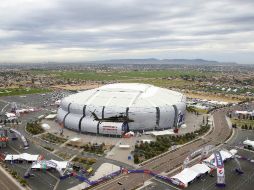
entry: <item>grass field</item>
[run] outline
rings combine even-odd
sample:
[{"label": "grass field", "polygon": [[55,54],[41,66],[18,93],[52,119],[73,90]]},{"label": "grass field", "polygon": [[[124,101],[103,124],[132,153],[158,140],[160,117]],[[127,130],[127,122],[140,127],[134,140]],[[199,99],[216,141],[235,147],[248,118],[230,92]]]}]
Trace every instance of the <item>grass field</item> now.
[{"label": "grass field", "polygon": [[122,72],[116,71],[112,72],[108,72],[82,71],[48,71],[34,70],[33,69],[32,74],[38,75],[36,74],[45,74],[65,79],[77,79],[81,80],[102,81],[110,81],[119,80],[134,79],[138,79],[145,78],[143,79],[152,78],[158,78],[177,77],[208,77],[214,75],[215,73],[197,71],[191,70],[193,71],[186,71],[170,70],[166,70],[144,71],[130,71]]},{"label": "grass field", "polygon": [[232,124],[235,124],[240,127],[244,125],[250,126],[248,125],[254,126],[254,120],[244,119],[231,119]]},{"label": "grass field", "polygon": [[49,89],[37,88],[3,88],[5,89],[0,89],[0,96],[10,96],[21,95],[30,94],[41,93],[50,92],[50,90]]}]

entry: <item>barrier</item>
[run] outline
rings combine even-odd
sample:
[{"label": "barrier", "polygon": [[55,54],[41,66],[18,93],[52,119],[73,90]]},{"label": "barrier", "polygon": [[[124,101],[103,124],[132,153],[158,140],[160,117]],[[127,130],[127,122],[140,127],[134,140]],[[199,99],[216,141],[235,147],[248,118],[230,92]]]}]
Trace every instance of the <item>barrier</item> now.
[{"label": "barrier", "polygon": [[141,173],[150,175],[156,178],[164,181],[168,183],[170,183],[176,185],[181,188],[185,187],[184,186],[184,185],[177,181],[173,179],[166,176],[160,175],[155,173],[150,170],[129,170],[125,168],[119,168],[121,169],[117,171],[109,174],[96,180],[92,181],[91,181],[85,177],[81,175],[77,175],[77,174],[73,172],[73,173],[65,175],[60,177],[61,180],[63,180],[69,177],[73,176],[80,180],[80,181],[85,182],[91,186],[96,185],[112,178],[121,174],[122,173],[126,172],[130,174],[131,173]]}]

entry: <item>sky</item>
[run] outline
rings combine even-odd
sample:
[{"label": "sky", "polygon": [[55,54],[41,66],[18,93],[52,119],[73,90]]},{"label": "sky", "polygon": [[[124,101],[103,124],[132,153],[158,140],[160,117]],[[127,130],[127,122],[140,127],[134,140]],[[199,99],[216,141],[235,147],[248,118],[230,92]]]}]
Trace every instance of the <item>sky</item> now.
[{"label": "sky", "polygon": [[63,62],[75,62],[97,60],[143,58],[174,59],[194,59],[198,58],[228,62],[236,62],[246,64],[254,64],[254,0],[215,0],[211,1],[205,0],[92,0],[2,0],[0,4],[0,63],[11,63],[15,62],[22,63]]}]

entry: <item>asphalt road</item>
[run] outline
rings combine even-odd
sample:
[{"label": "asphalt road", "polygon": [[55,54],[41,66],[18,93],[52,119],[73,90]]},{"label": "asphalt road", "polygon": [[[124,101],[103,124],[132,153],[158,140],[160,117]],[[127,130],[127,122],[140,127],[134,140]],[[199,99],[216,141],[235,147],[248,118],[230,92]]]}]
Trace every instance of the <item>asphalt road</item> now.
[{"label": "asphalt road", "polygon": [[17,190],[22,189],[14,183],[2,170],[1,168],[0,171],[0,189],[3,190]]},{"label": "asphalt road", "polygon": [[[60,151],[65,152],[71,155],[77,155],[87,157],[91,157],[96,158],[97,162],[93,166],[95,171],[102,163],[106,162],[111,163],[116,165],[120,165],[128,168],[132,168],[132,167],[124,163],[102,157],[87,153],[81,154],[79,149],[68,147],[59,147],[59,145],[55,145],[47,143],[39,138],[26,134],[25,129],[26,123],[34,120],[38,118],[38,116],[43,115],[47,113],[52,109],[53,110],[57,108],[55,106],[51,106],[49,101],[48,105],[38,111],[25,114],[20,117],[21,123],[16,129],[22,134],[28,138],[29,145],[29,149],[23,150],[22,144],[20,140],[14,141],[10,141],[8,147],[0,151],[1,152],[6,152],[15,154],[24,152],[32,154],[38,154],[43,155],[46,159],[63,160],[50,152],[42,148],[41,146],[51,147]],[[51,190],[62,190],[70,188],[76,185],[82,183],[74,177],[69,178],[65,180],[59,180],[59,174],[53,170],[49,172],[35,171],[30,172],[35,176],[26,179],[33,190],[42,190],[46,189]],[[19,96],[5,97],[0,98],[0,110],[9,102],[17,102],[18,106],[20,105],[25,106],[30,106],[40,108],[44,105],[44,102],[48,100],[52,96],[50,93],[43,96],[39,94],[27,95],[27,97],[23,98]],[[9,164],[9,167],[16,171],[20,176],[23,176],[29,166],[30,165],[24,164]],[[10,104],[6,109],[6,110],[10,110]],[[1,185],[0,189],[1,190]]]},{"label": "asphalt road", "polygon": [[[160,157],[154,161],[148,163],[141,167],[141,169],[149,169],[158,173],[169,171],[178,166],[182,165],[183,160],[190,154],[190,152],[208,144],[212,144],[216,145],[226,140],[231,133],[231,130],[228,126],[225,117],[226,109],[217,110],[213,115],[214,117],[214,125],[215,127],[212,133],[208,135],[203,139],[200,139],[188,145],[182,147],[173,152],[171,152],[165,155]],[[144,181],[152,178],[148,175],[136,174],[131,174],[129,175],[123,175],[116,178],[98,186],[92,189],[105,189],[110,190],[129,189],[133,189],[134,187],[142,185]],[[38,190],[43,189],[53,189],[57,181],[57,174],[52,173],[50,176],[49,174],[40,172],[33,178],[28,179],[30,184]],[[10,102],[12,101],[21,102],[25,104],[29,103],[32,106],[41,106],[45,98],[37,97],[41,95],[31,95],[31,98],[26,98],[14,97],[16,98],[11,97],[5,98]],[[35,154],[36,153],[42,154],[48,159],[54,159],[58,160],[60,159],[41,148],[36,145],[31,143],[29,148],[26,152]],[[33,119],[43,112],[38,112],[29,114],[21,120],[23,121],[22,127],[18,130],[24,133],[24,124],[28,121]],[[76,179],[69,179],[60,184],[59,189],[66,189],[69,185],[69,187],[79,183]],[[20,170],[22,176],[23,172],[24,174],[25,168],[22,169],[22,166],[16,166],[17,170]],[[20,146],[14,142],[10,144],[17,148]],[[120,181],[123,185],[120,186],[117,182]]]},{"label": "asphalt road", "polygon": [[[244,173],[243,175],[236,174],[234,170],[237,166],[234,160],[228,161],[225,164],[226,185],[225,190],[252,190],[254,186],[254,164],[244,160],[238,159],[239,162]],[[239,155],[254,159],[254,153],[249,151],[243,150],[238,148],[242,146],[242,142],[247,139],[254,140],[254,131],[250,130],[235,129],[234,135],[228,142],[228,143],[221,146],[229,150],[235,148],[238,150],[238,155]],[[216,173],[214,172],[215,177],[205,176],[202,178],[196,180],[191,184],[189,186],[186,190],[194,190],[198,189],[207,190],[215,190],[222,189],[215,186],[216,182]],[[152,179],[150,184],[142,188],[141,190],[178,190],[178,188],[164,182],[156,179]]]},{"label": "asphalt road", "polygon": [[[231,134],[231,129],[228,125],[225,115],[229,108],[223,108],[215,111],[213,115],[214,119],[214,130],[204,138],[182,147],[173,152],[169,152],[169,153],[151,162],[149,162],[139,169],[148,169],[158,173],[169,171],[182,165],[184,160],[190,153],[190,152],[198,149],[205,145],[211,144],[216,145],[220,144],[220,142],[224,142]],[[129,174],[127,177],[123,178],[122,177],[116,178],[91,189],[102,190],[115,190],[124,189],[126,190],[141,186],[146,180],[151,179],[151,176],[147,175],[135,174]],[[119,186],[118,182],[121,182],[122,186]]]}]

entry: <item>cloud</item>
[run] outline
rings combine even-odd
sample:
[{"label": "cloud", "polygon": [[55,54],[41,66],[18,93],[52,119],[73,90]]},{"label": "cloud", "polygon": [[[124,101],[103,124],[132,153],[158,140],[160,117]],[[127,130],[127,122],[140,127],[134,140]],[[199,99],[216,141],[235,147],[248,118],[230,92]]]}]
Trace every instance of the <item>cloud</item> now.
[{"label": "cloud", "polygon": [[[9,0],[0,3],[0,62],[15,62],[72,61],[81,61],[102,59],[150,57],[165,58],[200,58],[227,61],[236,61],[242,63],[252,63],[253,56],[254,28],[254,4],[252,0],[216,0],[212,1],[198,0],[184,0],[180,1],[168,0],[109,0],[105,1],[97,0],[36,0]],[[236,55],[231,57],[229,54]]]}]

